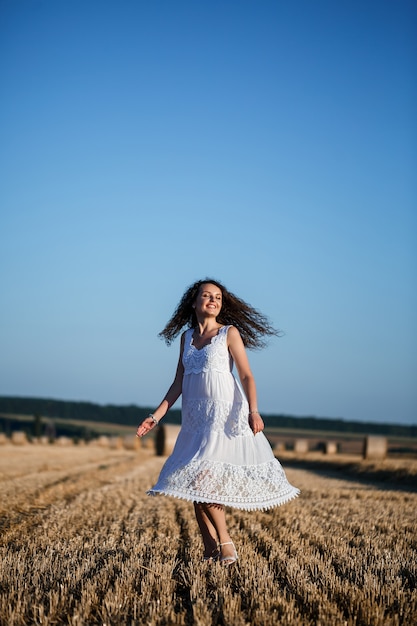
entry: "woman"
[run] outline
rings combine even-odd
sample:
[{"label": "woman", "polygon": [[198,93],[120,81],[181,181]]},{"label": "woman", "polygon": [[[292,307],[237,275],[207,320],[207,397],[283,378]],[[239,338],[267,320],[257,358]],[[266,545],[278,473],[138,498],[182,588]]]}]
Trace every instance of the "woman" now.
[{"label": "woman", "polygon": [[[262,347],[264,337],[278,334],[261,313],[231,293],[219,281],[207,279],[196,282],[185,292],[173,316],[160,334],[169,345],[185,326],[189,327],[181,336],[180,354],[175,379],[161,403],[138,427],[137,436],[142,437],[155,427],[182,393],[182,425],[172,455],[167,459],[156,484],[148,493],[152,495],[159,493],[193,501],[196,517],[204,544],[204,560],[220,560],[225,566],[234,563],[238,557],[227,528],[225,506],[249,510],[265,509],[282,504],[298,495],[299,490],[289,484],[282,468],[263,433],[264,424],[257,407],[256,387],[245,349]],[[232,374],[232,365],[236,366],[241,386]]]}]

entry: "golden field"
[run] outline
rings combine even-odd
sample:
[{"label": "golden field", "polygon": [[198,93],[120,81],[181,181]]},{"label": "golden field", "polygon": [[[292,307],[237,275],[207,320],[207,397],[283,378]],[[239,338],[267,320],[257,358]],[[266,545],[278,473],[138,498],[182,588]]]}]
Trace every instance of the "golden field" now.
[{"label": "golden field", "polygon": [[[155,479],[165,458],[156,457],[150,448],[128,451],[86,446],[6,446],[0,448],[0,625],[9,626],[33,624],[52,625],[220,625],[227,626],[260,625],[367,625],[380,626],[417,624],[417,569],[416,494],[417,461],[380,461],[385,482],[375,482],[375,465],[363,463],[361,472],[350,472],[351,459],[342,460],[348,469],[335,472],[335,459],[327,470],[325,462],[314,468],[314,457],[308,467],[290,467],[294,459],[284,454],[281,459],[291,482],[302,490],[301,496],[284,506],[265,512],[229,511],[230,529],[240,555],[238,565],[226,568],[201,562],[202,549],[191,503],[162,497],[150,498],[145,493]],[[408,478],[401,484],[404,471]]]}]

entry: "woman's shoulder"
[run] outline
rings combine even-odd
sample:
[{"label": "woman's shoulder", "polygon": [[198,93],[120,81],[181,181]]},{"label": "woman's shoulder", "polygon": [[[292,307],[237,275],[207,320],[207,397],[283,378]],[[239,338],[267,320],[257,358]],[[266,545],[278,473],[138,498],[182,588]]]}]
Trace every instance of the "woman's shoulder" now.
[{"label": "woman's shoulder", "polygon": [[187,338],[189,338],[193,331],[193,328],[186,328],[182,333],[180,338],[181,346],[183,346]]},{"label": "woman's shoulder", "polygon": [[229,341],[235,339],[240,338],[241,340],[241,336],[239,331],[235,326],[231,325],[227,325],[223,327],[224,331],[227,335]]}]

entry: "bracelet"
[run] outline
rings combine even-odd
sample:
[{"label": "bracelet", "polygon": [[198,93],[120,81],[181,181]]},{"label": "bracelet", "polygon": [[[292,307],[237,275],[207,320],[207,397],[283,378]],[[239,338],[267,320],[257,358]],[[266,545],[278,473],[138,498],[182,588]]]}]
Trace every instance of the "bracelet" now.
[{"label": "bracelet", "polygon": [[159,421],[155,418],[153,414],[150,414],[146,417],[151,419],[155,425],[158,425],[159,423]]},{"label": "bracelet", "polygon": [[259,414],[259,412],[256,408],[255,410],[251,410],[249,411],[249,415],[254,414]]}]

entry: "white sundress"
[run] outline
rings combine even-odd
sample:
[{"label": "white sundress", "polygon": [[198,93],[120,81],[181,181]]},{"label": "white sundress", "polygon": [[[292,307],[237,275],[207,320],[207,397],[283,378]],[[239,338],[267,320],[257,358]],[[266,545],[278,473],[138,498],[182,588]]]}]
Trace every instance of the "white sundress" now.
[{"label": "white sundress", "polygon": [[183,356],[184,373],[182,388],[182,425],[172,453],[164,464],[157,482],[147,493],[151,495],[162,494],[197,502],[215,503],[246,510],[267,509],[284,503],[298,495],[300,491],[290,484],[280,463],[274,456],[270,444],[262,432],[254,435],[248,424],[248,402],[240,385],[232,373],[233,362],[227,346],[227,334],[229,326],[223,326],[208,345],[198,350],[193,344],[193,328],[185,332]]}]

